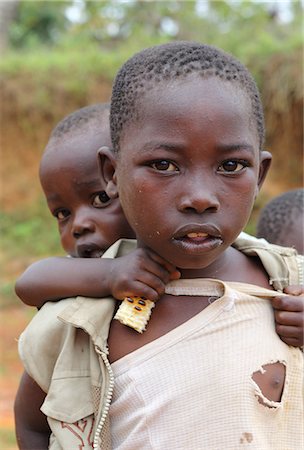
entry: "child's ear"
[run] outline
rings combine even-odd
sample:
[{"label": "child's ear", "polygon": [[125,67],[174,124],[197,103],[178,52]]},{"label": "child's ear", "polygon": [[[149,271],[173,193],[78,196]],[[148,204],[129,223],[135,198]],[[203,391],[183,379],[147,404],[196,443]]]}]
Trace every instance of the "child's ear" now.
[{"label": "child's ear", "polygon": [[99,168],[102,180],[106,186],[106,192],[108,196],[112,199],[117,198],[118,194],[116,178],[116,161],[115,156],[109,147],[101,147],[98,151],[98,160]]},{"label": "child's ear", "polygon": [[269,170],[271,164],[272,158],[272,156],[270,152],[263,150],[260,154],[260,164],[258,180],[257,187],[257,195],[261,188],[264,181]]}]

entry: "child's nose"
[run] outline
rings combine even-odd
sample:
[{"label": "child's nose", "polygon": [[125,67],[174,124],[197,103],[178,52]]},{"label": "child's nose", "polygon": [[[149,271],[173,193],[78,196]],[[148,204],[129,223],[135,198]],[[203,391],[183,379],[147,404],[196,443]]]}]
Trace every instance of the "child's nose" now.
[{"label": "child's nose", "polygon": [[200,214],[206,211],[212,212],[216,212],[219,208],[220,204],[215,191],[215,186],[210,179],[207,183],[207,180],[203,177],[198,175],[189,177],[188,181],[182,184],[182,192],[179,199],[179,210],[183,212],[194,212]]},{"label": "child's nose", "polygon": [[94,221],[90,219],[87,215],[83,214],[78,214],[75,218],[73,222],[73,226],[72,231],[73,235],[76,239],[80,237],[84,234],[87,233],[94,232],[95,228]]}]

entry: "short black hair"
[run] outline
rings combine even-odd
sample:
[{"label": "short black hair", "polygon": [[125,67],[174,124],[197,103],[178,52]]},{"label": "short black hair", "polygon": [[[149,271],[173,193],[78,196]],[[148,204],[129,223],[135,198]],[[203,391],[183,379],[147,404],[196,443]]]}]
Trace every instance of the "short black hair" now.
[{"label": "short black hair", "polygon": [[294,223],[301,214],[303,217],[304,207],[304,189],[296,189],[284,193],[276,197],[264,206],[260,214],[258,222],[256,235],[260,238],[265,238],[268,242],[280,244],[280,238],[284,236],[292,227]]},{"label": "short black hair", "polygon": [[67,134],[81,129],[89,123],[94,122],[98,126],[105,112],[110,110],[110,103],[98,103],[81,108],[73,112],[62,119],[55,127],[50,135],[50,139],[56,138],[63,138]]},{"label": "short black hair", "polygon": [[122,130],[126,124],[137,119],[136,110],[136,103],[146,91],[151,90],[158,82],[186,78],[189,74],[197,73],[204,77],[216,77],[236,83],[247,93],[251,102],[253,115],[256,123],[259,140],[260,150],[264,142],[264,118],[262,105],[258,89],[254,80],[247,68],[231,55],[215,47],[200,43],[188,41],[176,41],[148,48],[136,54],[127,61],[118,72],[113,85],[110,116],[111,136],[114,151],[118,153]]}]

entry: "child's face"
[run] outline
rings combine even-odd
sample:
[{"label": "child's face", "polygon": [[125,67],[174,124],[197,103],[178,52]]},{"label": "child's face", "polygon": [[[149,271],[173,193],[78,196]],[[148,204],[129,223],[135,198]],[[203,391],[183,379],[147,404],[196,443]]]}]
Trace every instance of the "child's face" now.
[{"label": "child's face", "polygon": [[142,98],[138,122],[126,125],[120,143],[121,150],[116,162],[114,181],[117,185],[121,203],[129,222],[136,233],[140,245],[149,247],[178,267],[186,269],[204,268],[219,260],[222,254],[235,240],[248,221],[257,192],[270,162],[270,155],[266,152],[259,153],[258,135],[247,95],[234,84],[214,78],[204,79],[194,76],[185,81],[168,84],[158,84],[156,89],[149,92]]},{"label": "child's face", "polygon": [[60,148],[51,144],[42,159],[40,170],[40,178],[50,211],[57,218],[62,246],[67,253],[75,257],[100,257],[109,246],[121,237],[134,237],[134,234],[128,224],[123,213],[118,199],[110,200],[105,194],[97,163],[97,148],[105,142],[104,133],[87,133],[68,138],[65,142],[60,142]]}]

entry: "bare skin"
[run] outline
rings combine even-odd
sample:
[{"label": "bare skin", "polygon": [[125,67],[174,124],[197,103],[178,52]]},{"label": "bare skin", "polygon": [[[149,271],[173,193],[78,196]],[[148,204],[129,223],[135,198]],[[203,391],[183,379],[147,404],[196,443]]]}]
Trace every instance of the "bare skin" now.
[{"label": "bare skin", "polygon": [[17,441],[19,449],[24,450],[40,450],[47,449],[50,435],[51,433],[46,417],[40,410],[40,408],[45,398],[45,394],[26,372],[24,371],[15,400],[15,424]]}]

